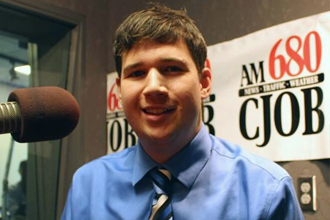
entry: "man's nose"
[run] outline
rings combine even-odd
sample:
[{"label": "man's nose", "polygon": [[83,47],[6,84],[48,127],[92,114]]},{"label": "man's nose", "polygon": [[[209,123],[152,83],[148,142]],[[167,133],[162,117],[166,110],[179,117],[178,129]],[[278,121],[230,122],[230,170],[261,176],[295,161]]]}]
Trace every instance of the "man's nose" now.
[{"label": "man's nose", "polygon": [[154,69],[150,69],[146,78],[146,83],[144,91],[144,95],[149,96],[167,96],[168,92],[166,85],[166,80],[163,74],[158,70],[153,68]]}]

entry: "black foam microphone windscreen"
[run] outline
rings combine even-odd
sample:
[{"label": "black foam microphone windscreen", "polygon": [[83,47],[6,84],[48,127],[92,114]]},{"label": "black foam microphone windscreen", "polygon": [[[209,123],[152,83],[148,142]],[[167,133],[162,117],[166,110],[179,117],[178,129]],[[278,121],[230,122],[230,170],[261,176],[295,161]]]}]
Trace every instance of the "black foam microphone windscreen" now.
[{"label": "black foam microphone windscreen", "polygon": [[75,98],[67,91],[59,87],[33,87],[35,88],[17,89],[10,93],[7,103],[0,103],[0,133],[11,133],[13,139],[19,142],[33,142],[60,139],[70,134],[76,126],[79,120],[79,107]]}]

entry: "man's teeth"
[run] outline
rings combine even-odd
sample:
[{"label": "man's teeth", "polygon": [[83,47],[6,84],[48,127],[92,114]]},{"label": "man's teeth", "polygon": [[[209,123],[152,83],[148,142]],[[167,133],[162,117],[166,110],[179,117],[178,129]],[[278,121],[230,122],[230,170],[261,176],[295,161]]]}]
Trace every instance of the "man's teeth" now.
[{"label": "man's teeth", "polygon": [[145,110],[147,112],[145,113],[154,114],[161,114],[169,111],[171,110],[165,109],[149,109]]}]

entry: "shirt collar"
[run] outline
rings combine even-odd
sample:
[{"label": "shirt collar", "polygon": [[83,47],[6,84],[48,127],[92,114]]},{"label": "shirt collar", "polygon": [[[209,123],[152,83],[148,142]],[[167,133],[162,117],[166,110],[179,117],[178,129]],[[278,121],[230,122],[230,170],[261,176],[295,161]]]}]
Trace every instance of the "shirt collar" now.
[{"label": "shirt collar", "polygon": [[157,166],[157,163],[148,155],[147,154],[142,147],[140,142],[138,142],[137,147],[137,149],[134,162],[132,182],[133,186],[135,186],[146,174],[146,173],[154,167]]},{"label": "shirt collar", "polygon": [[[206,163],[210,155],[211,151],[212,143],[204,124],[203,124],[201,129],[195,137],[188,145],[166,162],[162,166],[168,170],[172,175],[184,185],[188,188],[190,188]],[[145,152],[142,147],[138,142],[137,151],[135,158],[132,183],[135,185],[143,178],[148,171],[158,164],[150,158]]]},{"label": "shirt collar", "polygon": [[211,152],[212,142],[208,133],[203,123],[202,128],[192,141],[188,145],[188,146],[183,149],[174,156],[163,165],[173,176],[188,188],[190,188],[210,157]]}]

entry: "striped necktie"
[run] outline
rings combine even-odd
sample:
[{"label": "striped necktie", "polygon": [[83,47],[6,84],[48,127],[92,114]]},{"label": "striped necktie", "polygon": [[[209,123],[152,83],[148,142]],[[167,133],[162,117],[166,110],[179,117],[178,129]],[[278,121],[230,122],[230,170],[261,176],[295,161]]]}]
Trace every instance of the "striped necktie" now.
[{"label": "striped necktie", "polygon": [[156,195],[157,203],[153,205],[151,214],[149,220],[168,220],[173,219],[173,215],[172,210],[170,198],[169,199],[170,193],[170,186],[171,174],[167,171],[168,170],[155,168],[150,171],[149,170],[149,175],[151,178],[154,184],[160,189],[160,193],[156,193]]}]

